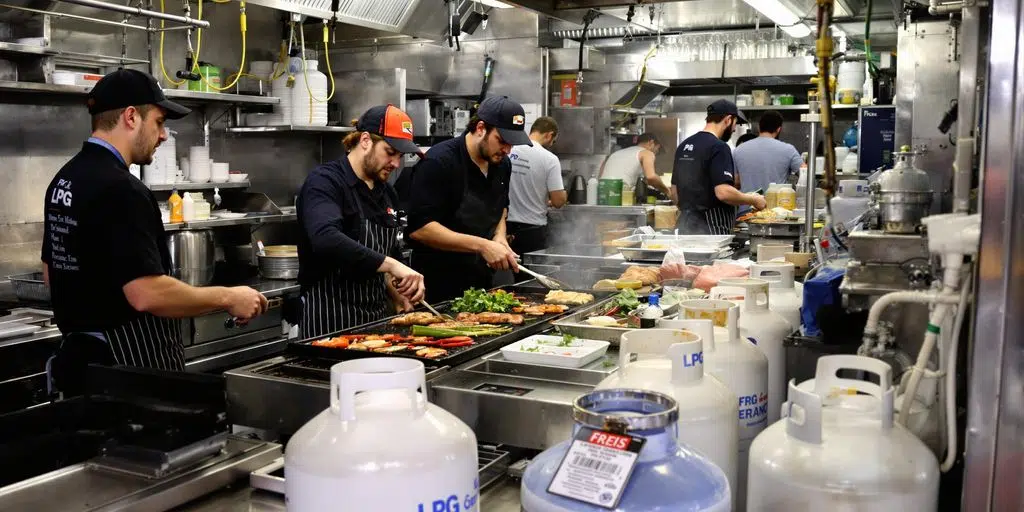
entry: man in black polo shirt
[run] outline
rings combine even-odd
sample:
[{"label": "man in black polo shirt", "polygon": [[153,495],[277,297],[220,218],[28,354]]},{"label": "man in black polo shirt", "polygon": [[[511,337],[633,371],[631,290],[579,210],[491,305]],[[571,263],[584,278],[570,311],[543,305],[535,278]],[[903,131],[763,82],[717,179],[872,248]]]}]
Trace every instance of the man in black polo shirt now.
[{"label": "man in black polo shirt", "polygon": [[508,155],[513,145],[533,145],[525,131],[525,114],[521,105],[505,97],[489,97],[482,102],[463,135],[432,147],[414,169],[402,175],[397,185],[408,213],[407,237],[413,250],[412,267],[424,275],[429,300],[435,302],[447,300],[460,295],[469,287],[486,288],[491,287],[494,270],[518,269],[516,258],[506,239],[506,223],[511,165]]},{"label": "man in black polo shirt", "polygon": [[707,109],[706,125],[704,129],[684,140],[676,149],[672,178],[672,195],[676,199],[680,214],[677,226],[680,232],[686,234],[711,234],[722,235],[731,234],[735,223],[735,206],[749,205],[758,210],[765,208],[765,200],[761,195],[754,193],[745,194],[739,191],[731,150],[726,142],[731,138],[737,124],[746,124],[747,120],[733,102],[724,99],[713,102]]},{"label": "man in black polo shirt", "polygon": [[42,254],[44,277],[50,287],[55,319],[64,339],[48,367],[52,378],[65,396],[83,391],[87,364],[117,364],[171,370],[184,370],[185,361],[179,321],[172,320],[223,309],[244,321],[265,311],[268,301],[259,293],[249,287],[193,287],[169,276],[170,259],[157,202],[147,187],[129,173],[129,164],[150,164],[156,147],[167,138],[163,120],[184,117],[190,110],[167,100],[154,78],[140,71],[121,69],[105,76],[94,86],[87,99],[93,131],[80,152],[61,168],[48,186],[44,200],[45,215]]}]

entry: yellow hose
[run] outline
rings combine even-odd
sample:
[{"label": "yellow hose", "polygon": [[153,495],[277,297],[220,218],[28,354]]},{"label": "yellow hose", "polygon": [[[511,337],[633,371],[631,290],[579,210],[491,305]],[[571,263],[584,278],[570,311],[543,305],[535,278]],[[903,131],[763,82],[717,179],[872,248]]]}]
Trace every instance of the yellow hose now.
[{"label": "yellow hose", "polygon": [[304,38],[304,32],[300,29],[300,40],[301,50],[303,53],[302,57],[304,82],[309,96],[309,123],[313,122],[313,101],[326,103],[335,95],[335,83],[331,69],[329,50],[328,46],[329,42],[329,35],[327,25],[323,25],[323,41],[325,56],[329,80],[331,85],[329,94],[326,99],[321,100],[315,96],[309,85],[308,72],[304,53],[305,49]]},{"label": "yellow hose", "polygon": [[[169,76],[165,68],[164,59],[164,51],[165,31],[163,30],[165,27],[165,21],[161,19],[160,26],[161,30],[160,34],[159,49],[159,62],[162,74],[167,81],[176,87],[186,82],[184,79],[180,81],[176,81]],[[160,12],[164,14],[165,10],[164,0],[160,0]]]},{"label": "yellow hose", "polygon": [[[241,61],[239,65],[239,73],[234,74],[234,80],[222,88],[211,84],[203,74],[199,73],[201,81],[209,88],[219,92],[225,91],[234,87],[237,83],[245,66],[247,46],[247,21],[245,9],[245,2],[240,0],[240,30],[242,38],[242,46]],[[197,43],[196,56],[194,66],[198,69],[199,55],[199,47],[201,43],[201,39],[202,29],[199,29],[199,33],[197,37]],[[202,6],[202,0],[199,0],[199,11],[201,20]],[[217,2],[221,4],[227,2]]]}]

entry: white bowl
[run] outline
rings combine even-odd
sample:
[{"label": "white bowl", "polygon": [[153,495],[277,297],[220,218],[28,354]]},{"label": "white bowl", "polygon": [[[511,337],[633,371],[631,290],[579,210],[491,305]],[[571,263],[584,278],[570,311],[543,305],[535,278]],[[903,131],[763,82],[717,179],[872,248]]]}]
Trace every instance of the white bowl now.
[{"label": "white bowl", "polygon": [[231,173],[228,177],[228,181],[233,183],[244,182],[248,180],[248,174],[244,173]]}]

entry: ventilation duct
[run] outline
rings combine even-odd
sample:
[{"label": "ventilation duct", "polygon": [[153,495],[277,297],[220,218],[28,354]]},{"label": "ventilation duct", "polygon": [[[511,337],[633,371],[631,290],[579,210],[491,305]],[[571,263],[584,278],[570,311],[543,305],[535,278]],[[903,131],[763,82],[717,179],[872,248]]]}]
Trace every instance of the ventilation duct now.
[{"label": "ventilation duct", "polygon": [[[340,0],[337,16],[339,22],[369,28],[396,33],[402,32],[416,7],[422,0]],[[331,0],[247,0],[249,3],[320,19],[330,19],[335,15],[331,10]]]}]

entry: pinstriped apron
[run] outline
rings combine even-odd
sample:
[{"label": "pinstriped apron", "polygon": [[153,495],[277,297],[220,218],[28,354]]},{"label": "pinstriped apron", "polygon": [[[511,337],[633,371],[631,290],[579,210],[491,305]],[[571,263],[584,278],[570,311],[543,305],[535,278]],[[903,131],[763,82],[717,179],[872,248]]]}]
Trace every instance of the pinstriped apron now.
[{"label": "pinstriped apron", "polygon": [[[385,273],[375,272],[370,276],[353,275],[349,269],[337,268],[303,292],[303,311],[300,324],[302,338],[319,337],[382,319],[393,314],[394,310],[386,290]],[[393,226],[371,222],[365,216],[361,202],[357,200],[357,208],[362,221],[359,243],[381,254],[388,255],[395,246],[400,228],[396,217]]]},{"label": "pinstriped apron", "polygon": [[157,317],[149,314],[143,315],[119,327],[103,331],[104,335],[117,363],[125,365],[166,370],[184,371],[185,367],[184,347],[181,337],[181,320]]}]

